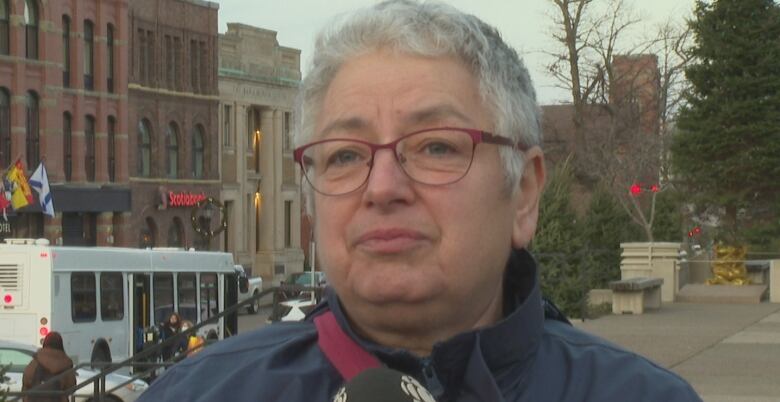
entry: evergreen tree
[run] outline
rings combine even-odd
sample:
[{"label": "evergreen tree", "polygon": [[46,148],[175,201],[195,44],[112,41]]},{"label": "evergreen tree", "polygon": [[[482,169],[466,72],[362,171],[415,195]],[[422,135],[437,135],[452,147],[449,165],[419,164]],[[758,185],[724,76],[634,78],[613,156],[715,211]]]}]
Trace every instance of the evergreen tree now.
[{"label": "evergreen tree", "polygon": [[590,288],[607,288],[610,281],[619,280],[621,276],[620,270],[621,254],[620,243],[635,240],[641,236],[640,231],[636,225],[632,224],[631,220],[624,211],[617,203],[609,191],[603,186],[599,186],[593,194],[585,217],[582,231],[588,252],[592,259],[592,264],[586,269],[587,281]]},{"label": "evergreen tree", "polygon": [[780,196],[780,186],[776,183],[780,175],[780,57],[780,8],[771,0],[715,0],[709,4],[698,0],[691,26],[696,42],[691,51],[696,62],[686,69],[686,75],[692,87],[686,98],[688,105],[681,109],[678,120],[679,133],[674,139],[671,150],[673,171],[699,208],[722,218],[720,239],[735,245],[745,241],[744,231],[752,220],[766,220],[767,205]]},{"label": "evergreen tree", "polygon": [[666,190],[657,194],[656,203],[656,213],[653,228],[653,233],[655,241],[666,242],[681,242],[683,239],[682,222],[680,194],[672,190]]},{"label": "evergreen tree", "polygon": [[566,314],[571,317],[579,317],[583,313],[585,298],[588,288],[583,276],[581,267],[585,264],[586,256],[583,250],[582,235],[576,221],[576,216],[571,206],[570,196],[573,174],[568,159],[553,170],[540,202],[540,215],[536,233],[532,245],[532,250],[539,261],[542,293],[556,304]]}]

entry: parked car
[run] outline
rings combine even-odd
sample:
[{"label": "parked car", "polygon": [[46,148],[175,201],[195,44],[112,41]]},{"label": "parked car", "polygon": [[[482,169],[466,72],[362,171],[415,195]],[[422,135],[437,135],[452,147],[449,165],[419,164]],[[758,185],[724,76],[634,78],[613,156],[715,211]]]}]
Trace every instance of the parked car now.
[{"label": "parked car", "polygon": [[[0,340],[0,366],[4,367],[10,364],[10,368],[6,374],[8,380],[0,384],[7,392],[21,392],[23,372],[26,367],[32,360],[38,348],[34,346],[15,342]],[[110,390],[127,381],[128,383],[110,393],[105,400],[111,402],[133,402],[148,388],[148,384],[141,380],[133,380],[129,382],[132,378],[121,374],[111,373],[106,376],[106,391]],[[91,384],[76,390],[76,400],[92,402],[94,388]],[[89,369],[81,368],[76,371],[76,379],[77,385],[100,373]]]},{"label": "parked car", "polygon": [[284,300],[292,299],[300,297],[302,290],[297,289],[295,288],[314,287],[325,287],[327,284],[327,279],[324,272],[320,271],[306,271],[302,272],[296,272],[289,275],[281,284],[284,288],[285,285],[292,285],[293,289],[286,287],[282,292]]},{"label": "parked car", "polygon": [[[238,301],[239,303],[248,299],[251,297],[255,297],[262,292],[263,282],[261,277],[249,277],[242,265],[235,265],[235,269],[237,273],[239,283],[238,290],[239,288]],[[255,314],[259,311],[260,305],[259,299],[255,298],[254,302],[247,305],[247,312],[251,314]]]}]

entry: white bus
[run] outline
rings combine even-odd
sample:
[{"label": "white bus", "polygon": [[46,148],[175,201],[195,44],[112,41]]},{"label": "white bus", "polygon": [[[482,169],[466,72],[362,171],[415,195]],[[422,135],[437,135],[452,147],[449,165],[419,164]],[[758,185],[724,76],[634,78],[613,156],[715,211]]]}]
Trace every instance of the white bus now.
[{"label": "white bus", "polygon": [[[166,320],[174,310],[184,319],[196,324],[218,314],[237,301],[237,282],[232,255],[228,253],[166,249],[141,249],[94,247],[51,247],[45,239],[8,239],[5,244],[0,244],[0,339],[39,345],[49,331],[58,331],[63,335],[65,349],[76,364],[91,361],[120,362],[142,350],[150,328]],[[201,329],[201,334],[223,338],[236,332],[237,320],[235,315],[229,315]]]}]

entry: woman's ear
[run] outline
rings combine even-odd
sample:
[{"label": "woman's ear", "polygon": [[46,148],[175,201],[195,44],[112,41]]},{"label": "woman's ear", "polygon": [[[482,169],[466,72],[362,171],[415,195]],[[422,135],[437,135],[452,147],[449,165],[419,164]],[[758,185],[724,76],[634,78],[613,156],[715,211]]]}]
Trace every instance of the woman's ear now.
[{"label": "woman's ear", "polygon": [[534,146],[525,152],[523,174],[520,180],[519,188],[515,195],[515,201],[516,205],[512,237],[512,246],[517,249],[527,247],[534,235],[538,221],[539,203],[545,182],[546,174],[544,159],[544,155],[540,147]]}]

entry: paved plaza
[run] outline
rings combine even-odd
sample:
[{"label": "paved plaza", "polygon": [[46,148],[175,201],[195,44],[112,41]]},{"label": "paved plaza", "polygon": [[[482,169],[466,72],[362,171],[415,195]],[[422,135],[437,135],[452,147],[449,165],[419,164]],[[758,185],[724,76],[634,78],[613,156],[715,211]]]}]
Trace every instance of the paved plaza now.
[{"label": "paved plaza", "polygon": [[576,326],[643,355],[679,374],[690,382],[706,402],[780,402],[780,304],[767,303],[755,304],[711,304],[667,303],[660,310],[650,311],[640,315],[605,315],[593,320],[573,322]]}]

